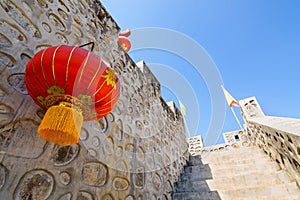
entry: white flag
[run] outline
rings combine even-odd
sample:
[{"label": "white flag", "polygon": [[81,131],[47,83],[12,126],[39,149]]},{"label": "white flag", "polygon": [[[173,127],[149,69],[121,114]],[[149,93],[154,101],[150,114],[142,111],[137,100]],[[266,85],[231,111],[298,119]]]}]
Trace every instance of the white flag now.
[{"label": "white flag", "polygon": [[230,108],[232,108],[233,105],[238,106],[240,106],[240,104],[231,96],[227,90],[224,90],[226,89],[222,86],[221,86],[223,90],[225,97]]},{"label": "white flag", "polygon": [[184,117],[186,113],[186,108],[180,100],[179,101],[181,113],[183,116]]}]

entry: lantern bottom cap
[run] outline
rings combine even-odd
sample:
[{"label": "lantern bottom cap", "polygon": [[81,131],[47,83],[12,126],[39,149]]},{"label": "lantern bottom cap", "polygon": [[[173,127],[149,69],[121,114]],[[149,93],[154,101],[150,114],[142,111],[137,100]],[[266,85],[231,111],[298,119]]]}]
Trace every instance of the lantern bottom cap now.
[{"label": "lantern bottom cap", "polygon": [[44,140],[60,145],[69,145],[78,143],[80,132],[82,126],[83,120],[82,112],[79,110],[71,106],[66,106],[66,104],[61,104],[59,105],[51,106],[47,111],[38,129],[38,133]]}]

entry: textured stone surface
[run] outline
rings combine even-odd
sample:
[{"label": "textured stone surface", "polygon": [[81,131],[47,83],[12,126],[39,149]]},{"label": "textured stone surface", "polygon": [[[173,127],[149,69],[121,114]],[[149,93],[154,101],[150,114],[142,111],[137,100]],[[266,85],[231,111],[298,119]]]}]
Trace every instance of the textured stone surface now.
[{"label": "textured stone surface", "polygon": [[237,142],[243,141],[247,141],[247,139],[244,133],[244,130],[239,130],[235,131],[227,132],[223,133],[223,138],[224,136],[225,143],[231,145]]},{"label": "textured stone surface", "polygon": [[199,155],[201,151],[201,150],[204,146],[202,137],[200,136],[196,136],[188,138],[187,137],[187,141],[189,145],[189,151],[192,156]]},{"label": "textured stone surface", "polygon": [[[177,108],[170,108],[160,96],[160,85],[143,61],[136,65],[117,43],[119,28],[100,2],[95,0],[0,0],[0,140],[0,199],[57,199],[61,200],[82,199],[94,200],[99,199],[170,199],[170,192],[188,156],[182,117]],[[121,96],[115,109],[107,116],[97,121],[84,123],[78,144],[64,147],[47,143],[37,135],[37,128],[45,112],[36,106],[27,93],[26,87],[24,83],[24,73],[26,64],[34,54],[40,50],[50,46],[66,44],[76,46],[91,42],[95,42],[94,52],[113,67],[119,76],[121,84]]]},{"label": "textured stone surface", "polygon": [[183,200],[200,199],[254,199],[287,199],[291,199],[295,200],[300,198],[300,191],[295,181],[283,170],[281,170],[277,163],[272,161],[268,157],[263,151],[256,147],[244,146],[243,147],[240,141],[237,146],[215,151],[207,151],[198,156],[191,157],[180,178],[176,185],[175,191],[173,194],[173,199]]},{"label": "textured stone surface", "polygon": [[[260,108],[259,104],[255,98],[250,98],[240,101],[242,108],[241,110],[244,116],[246,116],[245,120],[246,122],[246,133],[250,143],[258,147],[264,151],[274,162],[278,163],[281,168],[289,173],[297,182],[300,187],[300,120],[298,119],[285,118],[279,117],[265,116]],[[254,115],[250,117],[249,113],[250,111],[244,107],[245,104],[249,105],[250,101],[254,105],[256,106],[256,109],[252,109],[251,113]]]},{"label": "textured stone surface", "polygon": [[173,199],[251,199],[289,200],[292,199],[296,200],[300,199],[299,179],[300,175],[299,160],[300,150],[299,146],[300,142],[300,119],[295,119],[265,116],[255,97],[250,97],[239,102],[241,106],[241,110],[245,123],[245,129],[224,133],[225,144],[216,145],[202,148],[196,152],[192,149],[191,153],[198,156],[191,157],[180,178],[176,186],[176,192],[173,193]]}]

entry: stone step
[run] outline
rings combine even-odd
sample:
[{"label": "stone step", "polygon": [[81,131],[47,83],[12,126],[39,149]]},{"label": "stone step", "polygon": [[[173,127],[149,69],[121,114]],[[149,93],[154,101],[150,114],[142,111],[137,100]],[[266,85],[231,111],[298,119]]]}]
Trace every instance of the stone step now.
[{"label": "stone step", "polygon": [[224,151],[214,152],[210,152],[203,154],[200,156],[190,156],[190,158],[188,162],[188,165],[198,165],[203,163],[203,161],[210,162],[208,161],[219,160],[236,160],[236,158],[242,159],[253,158],[268,158],[267,156],[262,150],[254,148],[247,147],[240,150],[239,149],[235,149]]},{"label": "stone step", "polygon": [[258,163],[245,164],[237,165],[215,166],[188,166],[184,168],[183,175],[187,175],[192,174],[195,176],[200,175],[198,176],[203,176],[208,178],[218,177],[222,177],[225,175],[229,176],[242,175],[253,172],[260,171],[265,171],[267,170],[273,172],[280,170],[280,167],[275,163],[265,164],[264,162],[260,162]]},{"label": "stone step", "polygon": [[189,188],[196,188],[196,191],[200,187],[205,186],[207,185],[210,189],[211,190],[225,190],[229,188],[233,188],[237,189],[242,188],[252,187],[253,185],[258,186],[273,185],[292,182],[288,176],[282,171],[278,171],[280,172],[266,174],[268,173],[255,173],[238,176],[228,177],[224,177],[220,179],[202,180],[192,180],[194,179],[181,180],[177,182],[177,186],[178,190],[176,191],[189,191]]},{"label": "stone step", "polygon": [[207,192],[177,192],[173,193],[172,198],[172,200],[221,200],[220,196],[219,195],[216,191],[209,191]]},{"label": "stone step", "polygon": [[[274,166],[276,166],[278,165],[274,162],[268,159],[260,158],[260,159],[255,161],[251,159],[246,160],[246,159],[228,160],[227,160],[223,162],[220,160],[212,162],[206,162],[204,161],[202,165],[210,164],[208,165],[212,168],[227,168],[232,166],[243,165],[247,165],[251,164],[254,165],[256,163],[268,165],[270,164]],[[193,165],[196,166],[198,165]]]},{"label": "stone step", "polygon": [[200,165],[210,164],[211,165],[230,165],[247,163],[251,163],[259,161],[269,162],[273,162],[270,158],[263,156],[259,157],[259,156],[256,157],[253,156],[249,157],[235,157],[234,159],[230,159],[216,158],[212,160],[210,160],[202,159]]},{"label": "stone step", "polygon": [[300,199],[300,195],[298,194],[293,194],[285,195],[287,194],[282,195],[274,194],[270,194],[266,196],[260,196],[242,197],[229,197],[225,195],[222,196],[222,199],[220,195],[217,191],[211,191],[209,192],[187,192],[173,193],[172,198],[172,200],[222,200],[220,199],[225,200],[298,200]]},{"label": "stone step", "polygon": [[[236,162],[229,164],[231,163],[224,163],[223,165],[216,163],[210,163],[209,166],[213,171],[220,170],[232,169],[233,170],[237,169],[241,171],[244,170],[249,170],[250,168],[255,169],[263,169],[265,166],[269,166],[269,169],[274,169],[275,171],[280,170],[280,166],[276,163],[271,161],[259,160],[255,161],[257,162],[248,162],[250,163],[244,162]],[[259,168],[262,167],[264,167],[263,168]]]},{"label": "stone step", "polygon": [[268,156],[263,154],[255,155],[251,155],[247,154],[249,155],[238,155],[231,157],[219,155],[211,156],[204,158],[201,159],[201,163],[199,164],[205,164],[210,163],[208,164],[215,163],[222,164],[241,163],[254,162],[260,160],[267,161],[265,162],[271,161],[269,157]]},{"label": "stone step", "polygon": [[201,192],[212,191],[209,187],[209,186],[206,181],[197,181],[189,182],[191,181],[188,181],[184,182],[177,182],[176,185],[176,192]]},{"label": "stone step", "polygon": [[207,167],[217,169],[223,169],[235,167],[239,167],[249,165],[253,166],[256,164],[273,165],[273,167],[277,166],[277,164],[269,159],[262,159],[256,160],[248,159],[243,159],[241,160],[229,161],[222,163],[220,162],[222,161],[215,163],[213,162],[209,163],[205,163],[197,165],[187,166],[189,165],[184,166],[185,170],[187,170],[190,168],[198,166],[200,167],[207,168]]},{"label": "stone step", "polygon": [[276,162],[270,160],[268,156],[261,150],[254,147],[243,147],[239,148],[205,153],[200,156],[191,156],[176,184],[175,191],[172,196],[172,199],[189,200],[194,200],[204,199],[208,200],[212,199],[216,200],[220,199],[237,200],[296,200],[300,200],[300,191],[298,186],[286,172],[280,169]]},{"label": "stone step", "polygon": [[189,160],[187,162],[187,166],[190,166],[202,164],[201,156],[190,156]]},{"label": "stone step", "polygon": [[[289,196],[285,195],[280,196],[276,195],[263,196],[255,197],[243,198],[239,198],[239,200],[299,200],[300,198],[300,196],[297,194],[290,194],[288,195]],[[229,200],[231,198],[227,199]],[[227,198],[222,198],[225,199]]]},{"label": "stone step", "polygon": [[208,170],[201,170],[201,173],[184,173],[180,175],[179,180],[179,181],[194,180],[203,180],[212,179],[213,177],[212,173],[211,173],[210,169],[206,169]]},{"label": "stone step", "polygon": [[272,184],[252,185],[240,185],[242,186],[235,188],[229,187],[227,188],[231,188],[231,190],[227,190],[223,188],[218,189],[213,187],[209,186],[209,184],[204,181],[201,181],[197,182],[187,182],[184,186],[182,185],[177,187],[176,191],[177,193],[188,192],[198,192],[203,193],[211,191],[217,191],[220,196],[224,199],[231,199],[248,198],[252,197],[254,198],[262,196],[279,196],[300,195],[299,189],[295,182],[287,183]]},{"label": "stone step", "polygon": [[194,165],[190,166],[186,165],[183,169],[182,173],[188,172],[186,173],[188,173],[195,168],[199,168],[199,170],[205,170],[203,171],[210,170],[212,169],[210,168],[209,164],[204,164],[202,165]]},{"label": "stone step", "polygon": [[222,176],[216,177],[212,177],[215,176],[209,173],[195,174],[188,173],[190,174],[184,174],[179,177],[178,182],[193,181],[203,181],[205,180],[210,181],[212,180],[218,182],[222,182],[226,185],[229,181],[235,183],[235,184],[248,183],[252,182],[256,180],[269,180],[278,179],[283,182],[291,182],[293,181],[289,175],[284,171],[279,171],[272,172],[264,171],[253,171],[242,175],[228,176],[225,174]]},{"label": "stone step", "polygon": [[231,157],[233,153],[234,154],[236,155],[249,154],[253,153],[260,154],[264,154],[264,152],[263,150],[256,147],[241,147],[237,148],[233,148],[219,151],[206,152],[201,154],[202,159],[203,158],[208,156],[206,155],[214,155],[212,156],[218,155],[222,155]]},{"label": "stone step", "polygon": [[204,159],[211,159],[213,160],[214,158],[218,158],[222,157],[224,159],[233,159],[237,157],[239,157],[244,158],[242,157],[249,158],[253,156],[253,155],[258,156],[267,156],[267,154],[259,152],[253,152],[249,153],[245,152],[241,153],[242,152],[237,153],[233,151],[232,150],[231,154],[224,154],[220,152],[218,153],[212,153],[205,155],[201,155],[201,159],[203,160]]},{"label": "stone step", "polygon": [[259,199],[266,198],[282,200],[284,198],[277,198],[280,197],[289,197],[285,199],[295,199],[299,200],[300,194],[299,188],[296,183],[297,182],[292,182],[290,183],[271,185],[256,187],[237,189],[228,190],[226,191],[218,190],[218,192],[221,197],[221,199],[249,199],[247,200],[254,199]]}]

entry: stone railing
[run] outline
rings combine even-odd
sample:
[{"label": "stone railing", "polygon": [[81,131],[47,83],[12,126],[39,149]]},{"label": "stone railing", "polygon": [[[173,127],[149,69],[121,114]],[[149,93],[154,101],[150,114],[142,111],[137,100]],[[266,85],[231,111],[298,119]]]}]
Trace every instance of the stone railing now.
[{"label": "stone railing", "polygon": [[[0,193],[1,199],[78,199],[127,199],[170,199],[170,193],[173,189],[173,185],[188,158],[188,146],[185,139],[185,133],[182,118],[177,108],[171,110],[159,95],[160,88],[159,83],[151,73],[145,64],[138,67],[117,43],[119,28],[98,0],[38,0],[34,1],[26,0],[1,0],[0,5],[0,116]],[[121,95],[116,107],[109,115],[97,121],[84,123],[78,144],[69,146],[58,146],[46,142],[37,135],[37,128],[45,112],[35,105],[27,93],[23,78],[26,64],[33,55],[40,50],[50,46],[63,44],[77,46],[91,41],[95,42],[94,53],[98,55],[113,67],[118,74],[121,84]]]},{"label": "stone railing", "polygon": [[272,159],[278,163],[282,169],[287,171],[291,176],[293,178],[297,181],[298,185],[300,185],[300,120],[298,119],[283,118],[277,117],[263,116],[265,117],[261,117],[248,119],[247,124],[247,133],[252,144],[255,145],[264,150],[265,153],[269,155]]}]

